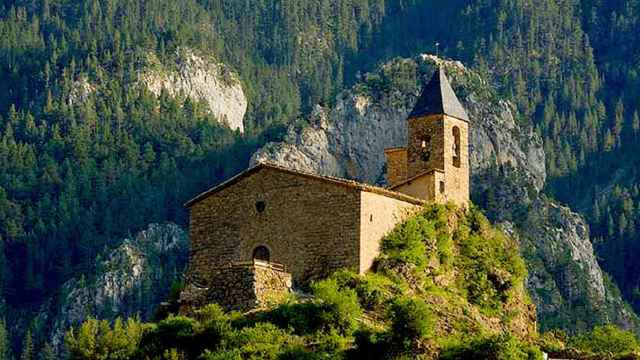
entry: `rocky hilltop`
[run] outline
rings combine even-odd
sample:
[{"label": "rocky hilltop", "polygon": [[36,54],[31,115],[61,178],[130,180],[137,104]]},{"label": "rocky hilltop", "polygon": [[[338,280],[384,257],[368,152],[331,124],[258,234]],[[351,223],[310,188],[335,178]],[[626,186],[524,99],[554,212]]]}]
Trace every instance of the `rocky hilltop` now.
[{"label": "rocky hilltop", "polygon": [[515,236],[520,238],[529,269],[527,284],[538,309],[538,317],[542,328],[562,326],[570,330],[581,330],[602,322],[613,321],[627,328],[638,328],[638,317],[628,310],[614,285],[610,283],[598,264],[584,219],[569,209],[555,203],[541,194],[546,179],[545,158],[541,140],[525,120],[519,119],[513,104],[498,97],[492,87],[477,73],[466,68],[460,62],[446,61],[430,55],[422,55],[414,59],[397,59],[362,77],[356,85],[340,94],[331,108],[317,107],[309,119],[308,126],[290,128],[283,142],[268,144],[253,155],[252,162],[269,161],[306,171],[349,178],[370,183],[384,184],[385,164],[383,149],[406,144],[406,118],[420,93],[419,79],[426,79],[436,66],[444,66],[455,90],[470,115],[471,170],[472,198],[494,222],[500,223]]},{"label": "rocky hilltop", "polygon": [[206,104],[213,115],[232,129],[244,132],[243,119],[246,112],[248,103],[238,75],[226,65],[198,55],[193,51],[187,48],[178,48],[171,64],[164,64],[153,54],[149,54],[145,68],[139,75],[140,82],[158,97],[164,91],[173,96],[187,96],[197,101],[202,101]]},{"label": "rocky hilltop", "polygon": [[143,319],[150,319],[159,303],[166,300],[173,282],[179,279],[184,269],[188,256],[188,236],[179,226],[172,224],[150,224],[147,229],[140,232],[133,237],[122,240],[119,246],[97,258],[95,274],[91,278],[79,277],[70,279],[63,286],[59,296],[49,300],[41,310],[35,322],[41,325],[37,327],[46,331],[53,347],[59,351],[63,342],[65,333],[71,326],[76,326],[90,317],[113,320],[117,317],[123,318],[137,316]]}]

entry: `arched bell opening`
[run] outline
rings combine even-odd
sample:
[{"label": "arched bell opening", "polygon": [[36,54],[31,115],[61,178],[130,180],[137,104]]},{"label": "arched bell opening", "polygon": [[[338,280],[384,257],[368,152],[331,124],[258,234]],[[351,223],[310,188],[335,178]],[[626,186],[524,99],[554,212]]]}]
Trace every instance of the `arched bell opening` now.
[{"label": "arched bell opening", "polygon": [[456,126],[454,126],[452,132],[454,141],[452,146],[453,164],[455,167],[459,168],[461,165],[461,157],[460,150],[461,152],[460,135],[460,129]]}]

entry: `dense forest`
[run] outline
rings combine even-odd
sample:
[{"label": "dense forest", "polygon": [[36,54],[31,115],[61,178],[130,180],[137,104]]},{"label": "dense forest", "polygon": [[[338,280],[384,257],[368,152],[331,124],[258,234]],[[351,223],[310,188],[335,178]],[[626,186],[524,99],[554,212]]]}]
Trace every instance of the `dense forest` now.
[{"label": "dense forest", "polygon": [[[588,215],[602,262],[630,301],[640,310],[640,268],[632,257],[640,247],[640,210],[639,181],[634,165],[638,162],[640,67],[640,40],[637,34],[640,14],[639,0],[483,0],[442,2],[431,0],[247,0],[143,0],[1,0],[0,5],[0,281],[0,311],[10,323],[26,317],[75,273],[91,274],[94,256],[123,236],[140,229],[150,222],[172,221],[185,225],[185,214],[181,204],[193,194],[245,168],[252,152],[267,141],[280,138],[286,125],[299,121],[316,103],[330,103],[336,93],[382,61],[397,56],[411,56],[423,52],[436,52],[462,61],[484,72],[504,96],[516,102],[523,122],[533,124],[544,140],[549,176],[547,192]],[[215,121],[202,104],[165,95],[156,97],[137,84],[137,76],[150,52],[169,63],[179,46],[218,58],[239,73],[249,102],[244,134],[235,133]],[[97,89],[83,101],[72,101],[78,79],[87,78]]]}]

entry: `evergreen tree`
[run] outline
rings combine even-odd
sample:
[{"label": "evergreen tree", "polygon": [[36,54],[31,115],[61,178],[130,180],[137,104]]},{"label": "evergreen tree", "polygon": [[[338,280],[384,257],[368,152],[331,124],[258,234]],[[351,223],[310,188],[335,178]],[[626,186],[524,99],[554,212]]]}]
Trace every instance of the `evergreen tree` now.
[{"label": "evergreen tree", "polygon": [[35,351],[33,341],[31,333],[31,330],[28,330],[23,341],[22,346],[22,352],[20,358],[20,360],[36,360],[35,353]]}]

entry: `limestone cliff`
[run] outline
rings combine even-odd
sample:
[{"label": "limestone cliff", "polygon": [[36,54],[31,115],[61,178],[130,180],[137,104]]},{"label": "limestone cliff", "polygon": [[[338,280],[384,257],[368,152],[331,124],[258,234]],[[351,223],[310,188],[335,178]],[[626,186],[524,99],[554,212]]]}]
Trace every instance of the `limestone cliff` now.
[{"label": "limestone cliff", "polygon": [[147,229],[138,233],[135,237],[124,239],[118,247],[96,258],[96,273],[87,278],[81,276],[70,279],[63,286],[58,298],[52,299],[44,305],[35,321],[37,328],[44,330],[48,339],[56,349],[60,350],[65,334],[69,327],[77,325],[89,317],[104,319],[114,319],[120,317],[139,316],[143,319],[150,319],[157,305],[166,299],[173,281],[181,277],[188,255],[188,241],[187,234],[175,224],[150,224]]},{"label": "limestone cliff", "polygon": [[638,330],[639,326],[638,318],[629,305],[625,303],[618,289],[600,267],[594,254],[587,223],[581,216],[566,207],[558,205],[540,196],[533,204],[525,220],[521,222],[519,234],[524,255],[530,269],[527,285],[533,298],[538,305],[538,310],[543,316],[542,329],[571,326],[571,330],[582,331],[590,330],[594,325],[605,323],[615,323],[625,328]]},{"label": "limestone cliff", "polygon": [[[595,322],[614,321],[627,327],[638,327],[638,318],[627,310],[616,288],[610,284],[597,262],[584,220],[569,209],[561,207],[540,194],[546,179],[545,158],[541,140],[524,120],[517,119],[518,114],[510,103],[499,98],[488,83],[478,74],[466,68],[459,62],[445,61],[430,55],[423,55],[415,59],[399,59],[384,65],[374,73],[365,75],[354,87],[340,94],[332,108],[317,107],[309,119],[309,125],[301,129],[291,127],[283,142],[268,144],[253,155],[252,163],[266,160],[302,170],[349,178],[371,183],[384,183],[385,163],[383,148],[405,145],[406,141],[406,118],[419,94],[418,79],[430,74],[436,63],[444,66],[455,90],[470,115],[471,189],[473,199],[493,221],[505,223],[514,235],[521,234],[530,273],[527,284],[537,305],[542,327],[563,326],[573,330]],[[567,322],[555,321],[564,317]],[[594,319],[593,313],[602,314]]]},{"label": "limestone cliff", "polygon": [[160,95],[163,90],[173,96],[184,95],[198,101],[202,101],[208,105],[210,111],[222,122],[227,124],[232,129],[244,130],[243,119],[246,112],[248,103],[238,76],[225,65],[196,54],[191,50],[182,48],[177,50],[172,64],[164,64],[151,53],[148,58],[148,63],[141,72],[139,76],[140,82],[156,95]]}]

